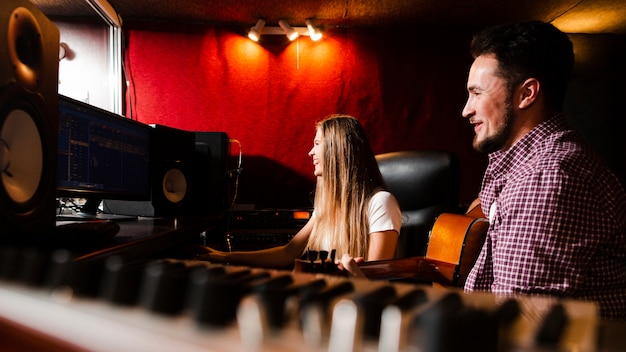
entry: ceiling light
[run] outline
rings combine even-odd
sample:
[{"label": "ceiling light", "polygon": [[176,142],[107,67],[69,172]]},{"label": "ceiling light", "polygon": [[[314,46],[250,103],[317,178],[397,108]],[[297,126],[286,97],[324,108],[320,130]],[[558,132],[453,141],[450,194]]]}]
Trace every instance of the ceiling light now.
[{"label": "ceiling light", "polygon": [[285,33],[285,34],[290,41],[292,41],[299,37],[299,33],[290,26],[284,20],[280,20],[278,25],[282,28]]},{"label": "ceiling light", "polygon": [[254,27],[251,27],[248,36],[252,41],[258,42],[260,38],[261,32],[265,24],[265,22],[263,19],[259,19]]},{"label": "ceiling light", "polygon": [[320,30],[314,27],[311,20],[307,19],[306,21],[306,25],[308,29],[311,40],[316,41],[320,40],[322,38],[322,34]]}]

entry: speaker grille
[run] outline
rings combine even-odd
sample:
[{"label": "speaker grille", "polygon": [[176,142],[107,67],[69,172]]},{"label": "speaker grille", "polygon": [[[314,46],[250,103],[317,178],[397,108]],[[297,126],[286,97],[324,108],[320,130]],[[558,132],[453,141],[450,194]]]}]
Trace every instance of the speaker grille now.
[{"label": "speaker grille", "polygon": [[42,236],[51,237],[55,226],[55,210],[58,103],[58,72],[59,32],[55,25],[27,0],[5,0],[0,3],[0,76],[0,222],[3,226],[0,241],[10,240],[31,241],[37,238],[39,243]]}]

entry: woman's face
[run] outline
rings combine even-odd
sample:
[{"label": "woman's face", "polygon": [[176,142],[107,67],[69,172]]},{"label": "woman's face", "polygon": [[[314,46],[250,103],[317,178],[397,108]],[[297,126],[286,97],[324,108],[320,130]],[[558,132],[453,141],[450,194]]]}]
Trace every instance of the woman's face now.
[{"label": "woman's face", "polygon": [[309,156],[311,156],[314,167],[314,175],[318,177],[322,176],[323,166],[323,136],[321,128],[318,128],[316,134],[314,138],[313,148],[309,151]]}]

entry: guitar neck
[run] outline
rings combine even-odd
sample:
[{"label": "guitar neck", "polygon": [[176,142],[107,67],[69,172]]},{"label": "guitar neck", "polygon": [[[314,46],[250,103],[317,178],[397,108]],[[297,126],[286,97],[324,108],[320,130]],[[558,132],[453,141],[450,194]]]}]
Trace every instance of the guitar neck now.
[{"label": "guitar neck", "polygon": [[[446,286],[453,286],[455,282],[455,277],[458,272],[458,265],[447,262],[425,257],[409,257],[411,258],[394,259],[362,262],[358,264],[359,268],[366,277],[371,280],[385,280],[411,278],[421,280],[427,282],[434,282]],[[336,264],[329,260],[322,263],[320,260],[310,261],[299,259],[295,259],[293,272],[321,273],[335,275],[345,276],[346,272],[338,269]]]},{"label": "guitar neck", "polygon": [[360,263],[359,267],[366,277],[373,280],[395,279],[408,278],[415,278],[427,281],[434,282],[447,286],[451,286],[455,281],[455,277],[457,270],[457,265],[451,263],[424,257],[411,257],[409,258],[395,259],[375,261],[371,261]]}]

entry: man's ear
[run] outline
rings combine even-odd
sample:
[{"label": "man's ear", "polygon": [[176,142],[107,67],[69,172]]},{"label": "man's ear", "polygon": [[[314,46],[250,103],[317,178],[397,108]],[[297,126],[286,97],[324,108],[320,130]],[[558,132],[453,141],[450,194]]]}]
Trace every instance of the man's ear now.
[{"label": "man's ear", "polygon": [[519,109],[525,109],[529,107],[537,100],[540,88],[540,84],[538,80],[534,78],[529,78],[520,85],[518,89],[519,104],[518,105]]}]

